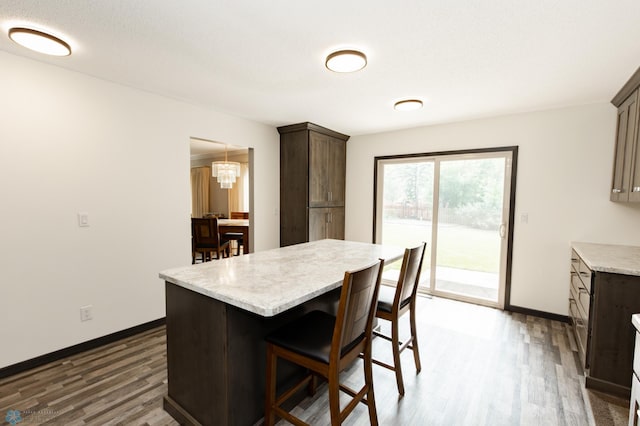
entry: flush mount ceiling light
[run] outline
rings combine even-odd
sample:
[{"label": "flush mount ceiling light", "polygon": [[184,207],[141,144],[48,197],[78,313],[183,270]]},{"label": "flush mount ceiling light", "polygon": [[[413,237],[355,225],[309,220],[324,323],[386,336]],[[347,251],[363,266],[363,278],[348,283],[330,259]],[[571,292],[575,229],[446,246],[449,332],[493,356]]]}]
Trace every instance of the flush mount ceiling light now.
[{"label": "flush mount ceiling light", "polygon": [[423,104],[424,103],[420,100],[416,99],[409,99],[405,100],[399,101],[394,104],[394,109],[400,111],[413,111],[422,108]]},{"label": "flush mount ceiling light", "polygon": [[59,56],[69,56],[71,53],[71,48],[66,42],[54,36],[37,30],[26,28],[11,28],[8,34],[11,39],[18,44],[31,50],[48,55]]},{"label": "flush mount ceiling light", "polygon": [[342,50],[331,53],[326,59],[325,66],[330,70],[335,72],[344,73],[359,71],[365,67],[367,63],[366,56],[362,52],[354,50]]}]

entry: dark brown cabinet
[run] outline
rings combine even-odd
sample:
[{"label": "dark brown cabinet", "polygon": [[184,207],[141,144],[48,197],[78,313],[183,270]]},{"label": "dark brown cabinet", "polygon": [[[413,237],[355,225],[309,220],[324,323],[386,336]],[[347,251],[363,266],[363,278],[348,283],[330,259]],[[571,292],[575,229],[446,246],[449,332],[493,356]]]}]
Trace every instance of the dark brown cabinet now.
[{"label": "dark brown cabinet", "polygon": [[585,370],[586,387],[628,398],[631,391],[631,379],[633,359],[635,330],[631,322],[632,314],[640,312],[640,276],[629,275],[592,270],[576,251],[572,251],[572,258],[569,308],[569,314],[580,353],[581,363]]},{"label": "dark brown cabinet", "polygon": [[309,208],[309,241],[312,241],[326,238],[339,239],[344,239],[344,222],[345,220],[344,207],[333,207],[329,208]]},{"label": "dark brown cabinet", "polygon": [[616,132],[616,140],[611,193],[610,197],[611,201],[640,202],[640,109],[638,105],[640,94],[640,68],[614,98],[611,102],[618,108]]},{"label": "dark brown cabinet", "polygon": [[344,140],[316,132],[309,132],[309,161],[310,165],[309,184],[309,207],[337,206],[344,206],[345,194],[346,145]]},{"label": "dark brown cabinet", "polygon": [[311,123],[306,122],[277,128],[280,134],[280,245],[284,246],[327,238],[344,239],[344,218],[346,159],[346,143],[348,136]]}]

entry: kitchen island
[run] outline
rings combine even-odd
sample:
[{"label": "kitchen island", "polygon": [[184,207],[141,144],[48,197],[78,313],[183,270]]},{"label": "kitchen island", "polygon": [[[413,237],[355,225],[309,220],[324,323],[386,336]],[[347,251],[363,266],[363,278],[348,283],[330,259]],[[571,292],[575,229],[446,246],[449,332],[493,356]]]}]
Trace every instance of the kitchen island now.
[{"label": "kitchen island", "polygon": [[[166,298],[168,393],[164,400],[164,409],[182,424],[225,425],[253,425],[261,420],[264,409],[265,351],[264,335],[314,309],[335,313],[345,271],[364,267],[381,258],[387,263],[402,258],[403,248],[338,240],[322,240],[163,271],[159,277],[165,280]],[[285,386],[299,377],[301,371],[291,366],[278,367],[278,386]]]}]

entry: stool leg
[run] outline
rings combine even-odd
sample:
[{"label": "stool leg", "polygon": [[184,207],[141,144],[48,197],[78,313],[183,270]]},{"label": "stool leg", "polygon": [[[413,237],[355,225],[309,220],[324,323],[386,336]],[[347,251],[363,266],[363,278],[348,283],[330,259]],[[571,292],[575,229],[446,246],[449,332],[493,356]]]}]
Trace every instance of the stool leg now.
[{"label": "stool leg", "polygon": [[264,426],[274,426],[275,418],[273,408],[276,398],[276,368],[277,358],[273,352],[272,344],[267,344],[267,355],[266,378],[265,403],[265,415]]},{"label": "stool leg", "polygon": [[420,360],[417,333],[415,314],[415,306],[411,306],[410,311],[410,322],[411,336],[412,340],[411,344],[415,362],[417,373],[421,372],[421,364]]},{"label": "stool leg", "polygon": [[331,423],[332,426],[339,425],[341,424],[340,417],[341,417],[340,413],[339,392],[340,394],[339,381],[339,373],[336,368],[332,368],[330,367],[328,380],[329,400]]},{"label": "stool leg", "polygon": [[364,365],[365,385],[368,387],[367,392],[367,403],[371,426],[378,426],[377,412],[375,404],[375,400],[373,384],[372,361],[371,347],[364,356]]},{"label": "stool leg", "polygon": [[397,316],[391,321],[393,353],[395,372],[398,390],[401,396],[405,393],[404,389],[401,364],[399,348],[400,344],[399,339],[399,319]]}]

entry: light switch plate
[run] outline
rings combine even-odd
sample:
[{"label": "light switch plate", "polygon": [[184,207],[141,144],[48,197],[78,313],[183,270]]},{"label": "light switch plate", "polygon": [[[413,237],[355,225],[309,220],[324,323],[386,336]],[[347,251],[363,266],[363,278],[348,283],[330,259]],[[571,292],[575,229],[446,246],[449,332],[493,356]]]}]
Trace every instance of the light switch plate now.
[{"label": "light switch plate", "polygon": [[78,215],[78,226],[81,227],[89,227],[89,218],[88,213],[84,212],[79,212]]}]

